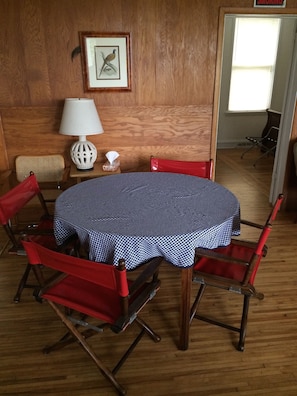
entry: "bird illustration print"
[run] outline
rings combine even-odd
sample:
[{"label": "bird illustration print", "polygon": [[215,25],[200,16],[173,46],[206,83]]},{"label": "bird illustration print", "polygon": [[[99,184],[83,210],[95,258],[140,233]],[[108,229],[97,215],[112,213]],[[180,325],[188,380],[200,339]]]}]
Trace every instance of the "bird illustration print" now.
[{"label": "bird illustration print", "polygon": [[101,53],[103,60],[103,64],[100,70],[99,77],[100,79],[101,74],[105,71],[112,70],[116,73],[117,73],[117,69],[116,68],[111,62],[115,59],[116,55],[116,49],[113,49],[113,52],[109,54],[105,57],[105,55],[102,51]]}]

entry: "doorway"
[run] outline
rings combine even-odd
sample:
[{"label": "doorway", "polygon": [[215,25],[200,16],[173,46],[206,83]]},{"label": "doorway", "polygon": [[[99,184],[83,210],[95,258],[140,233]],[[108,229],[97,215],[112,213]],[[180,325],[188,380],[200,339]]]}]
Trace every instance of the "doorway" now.
[{"label": "doorway", "polygon": [[[279,100],[279,96],[275,98],[274,102],[282,114],[285,106],[283,98],[287,99],[288,83],[290,75],[294,42],[297,17],[296,19],[297,10],[281,10],[277,9],[274,13],[274,10],[244,9],[231,9],[224,8],[220,10],[218,46],[218,52],[216,72],[216,77],[213,119],[213,134],[212,149],[213,157],[215,157],[217,148],[220,148],[219,142],[220,138],[220,125],[221,115],[225,112],[226,108],[221,108],[224,102],[223,98],[226,81],[224,74],[223,65],[227,58],[232,59],[232,50],[224,43],[234,39],[230,35],[230,28],[228,31],[228,21],[237,16],[258,16],[263,18],[263,16],[275,16],[279,17],[284,21],[289,23],[282,24],[287,26],[283,37],[288,38],[288,30],[292,38],[291,50],[288,46],[288,39],[285,50],[290,52],[286,67],[280,64],[281,76],[279,81],[276,80],[276,87],[279,83],[279,88],[283,89],[282,94],[281,103]],[[251,132],[258,132],[262,125],[262,130],[266,122],[267,118],[266,112],[255,114],[247,114],[249,121],[236,121],[242,123],[238,125],[247,125],[253,130],[248,133],[241,128],[241,134],[240,139],[244,140],[244,136],[251,135]],[[283,161],[288,153],[283,151],[281,156],[275,156],[276,162],[278,157]],[[286,111],[286,118],[293,119],[293,108],[290,115]],[[279,169],[278,164],[274,164],[274,169]],[[270,201],[272,201],[274,194],[271,194]],[[271,186],[271,190],[275,190],[275,186]],[[284,121],[282,116],[281,129]],[[236,122],[233,117],[232,122]],[[280,136],[282,132],[280,128]],[[287,135],[287,139],[291,138]]]}]

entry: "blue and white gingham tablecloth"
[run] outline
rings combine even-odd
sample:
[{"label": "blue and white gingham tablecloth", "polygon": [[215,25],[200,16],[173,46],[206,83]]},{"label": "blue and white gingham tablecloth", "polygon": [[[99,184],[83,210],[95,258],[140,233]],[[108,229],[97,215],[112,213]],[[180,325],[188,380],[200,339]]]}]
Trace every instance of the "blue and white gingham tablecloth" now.
[{"label": "blue and white gingham tablecloth", "polygon": [[240,235],[240,206],[236,197],[228,190],[215,182],[192,176],[170,173],[156,173],[144,172],[119,174],[93,179],[80,183],[66,190],[56,201],[54,227],[57,244],[61,243],[76,231],[82,243],[88,246],[90,260],[117,264],[120,258],[125,258],[127,269],[133,269],[141,263],[155,256],[162,256],[174,265],[185,268],[193,265],[195,247],[213,248],[228,245],[232,235]]}]

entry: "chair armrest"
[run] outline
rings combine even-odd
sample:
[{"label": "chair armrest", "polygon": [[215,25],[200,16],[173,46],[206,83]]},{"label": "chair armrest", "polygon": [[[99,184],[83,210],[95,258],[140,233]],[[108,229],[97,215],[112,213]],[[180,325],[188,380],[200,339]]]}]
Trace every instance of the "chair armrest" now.
[{"label": "chair armrest", "polygon": [[[146,267],[136,279],[133,283],[129,285],[129,304],[127,299],[124,301],[128,303],[126,314],[121,315],[111,327],[111,330],[116,333],[120,332],[126,328],[128,324],[132,323],[137,317],[138,313],[145,304],[153,298],[156,292],[160,287],[160,281],[158,278],[158,273],[159,267],[163,260],[163,257],[155,257],[144,264]],[[151,278],[150,282],[147,281]]]},{"label": "chair armrest", "polygon": [[[256,250],[258,243],[256,242],[245,240],[236,239],[232,239],[232,244],[237,245],[238,245],[250,248],[254,250]],[[262,251],[263,253],[263,257],[265,257],[268,251],[268,246],[266,245],[265,244]]]},{"label": "chair armrest", "polygon": [[80,249],[81,245],[77,233],[75,233],[71,235],[60,245],[57,245],[57,251],[66,254],[71,255],[77,257],[81,257],[80,254]]},{"label": "chair armrest", "polygon": [[129,295],[131,296],[143,286],[150,278],[156,274],[157,274],[159,268],[163,260],[163,257],[155,257],[144,264],[146,267],[133,282],[129,287]]},{"label": "chair armrest", "polygon": [[240,221],[241,225],[242,224],[253,227],[260,229],[263,229],[264,227],[264,226],[257,223],[242,219]]},{"label": "chair armrest", "polygon": [[205,258],[214,259],[219,261],[228,262],[245,266],[247,266],[250,264],[247,261],[235,258],[231,256],[220,253],[212,250],[201,248],[196,248],[195,251],[195,259],[200,258],[198,257]]},{"label": "chair armrest", "polygon": [[32,225],[27,228],[19,229],[16,230],[16,233],[22,235],[20,236],[24,237],[27,235],[43,235],[54,235],[54,232],[52,228],[39,228],[36,226]]},{"label": "chair armrest", "polygon": [[255,249],[257,246],[257,242],[247,240],[237,239],[233,239],[232,237],[231,243],[234,245],[238,245],[246,247],[253,249]]}]

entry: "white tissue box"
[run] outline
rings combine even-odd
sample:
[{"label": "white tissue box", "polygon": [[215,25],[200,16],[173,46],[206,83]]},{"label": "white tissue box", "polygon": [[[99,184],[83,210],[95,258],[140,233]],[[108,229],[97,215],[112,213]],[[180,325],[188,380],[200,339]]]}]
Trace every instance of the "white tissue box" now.
[{"label": "white tissue box", "polygon": [[103,171],[116,171],[120,166],[120,162],[119,160],[115,160],[111,163],[108,161],[104,163],[102,167]]}]

